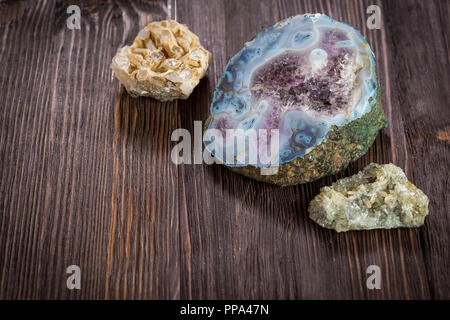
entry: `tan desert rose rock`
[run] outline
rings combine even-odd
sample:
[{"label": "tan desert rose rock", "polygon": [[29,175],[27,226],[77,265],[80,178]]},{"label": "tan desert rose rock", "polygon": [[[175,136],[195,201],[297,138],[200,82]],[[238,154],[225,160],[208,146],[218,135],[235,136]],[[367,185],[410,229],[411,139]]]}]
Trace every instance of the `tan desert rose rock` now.
[{"label": "tan desert rose rock", "polygon": [[125,46],[119,50],[112,60],[111,66],[115,75],[133,97],[142,96],[149,96],[161,101],[170,101],[176,99],[187,99],[206,72],[210,61],[211,53],[201,46],[199,38],[184,25],[172,20],[164,20],[151,23],[141,30],[131,46]]}]

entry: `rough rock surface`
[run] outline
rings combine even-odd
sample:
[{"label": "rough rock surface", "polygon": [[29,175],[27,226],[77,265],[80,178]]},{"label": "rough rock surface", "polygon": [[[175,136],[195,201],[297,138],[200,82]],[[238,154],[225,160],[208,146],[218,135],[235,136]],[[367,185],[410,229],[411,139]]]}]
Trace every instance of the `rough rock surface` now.
[{"label": "rough rock surface", "polygon": [[149,96],[161,101],[170,101],[176,99],[186,99],[205,74],[209,65],[210,57],[210,52],[202,47],[197,36],[185,26],[173,20],[165,20],[151,23],[141,30],[131,46],[125,46],[119,50],[113,59],[111,66],[115,75],[124,86],[131,96]]},{"label": "rough rock surface", "polygon": [[423,225],[425,217],[428,213],[428,207],[429,199],[424,193],[410,182],[400,168],[392,164],[379,165],[372,163],[357,174],[351,177],[340,179],[329,187],[322,188],[320,193],[310,203],[308,210],[310,214],[310,218],[323,227],[341,232],[351,230],[376,229],[382,228],[386,229],[404,227],[417,227]]},{"label": "rough rock surface", "polygon": [[[263,155],[268,149],[267,140],[249,135],[249,144],[235,147],[233,139],[217,139],[205,142],[206,148],[217,157],[222,156],[219,161],[234,171],[258,180],[281,185],[289,185],[308,182],[339,171],[364,154],[373,142],[379,130],[387,124],[380,102],[380,92],[376,74],[374,56],[367,42],[358,31],[346,24],[338,22],[322,14],[305,14],[286,19],[261,32],[230,60],[216,87],[211,107],[211,115],[207,122],[207,129],[222,131],[224,137],[229,129],[239,129],[245,132],[265,130],[270,134],[277,129],[279,133],[279,152],[271,157],[279,159],[277,174],[261,174],[261,168],[268,168],[265,163],[246,161],[253,154]],[[225,154],[234,151],[234,158]]]}]

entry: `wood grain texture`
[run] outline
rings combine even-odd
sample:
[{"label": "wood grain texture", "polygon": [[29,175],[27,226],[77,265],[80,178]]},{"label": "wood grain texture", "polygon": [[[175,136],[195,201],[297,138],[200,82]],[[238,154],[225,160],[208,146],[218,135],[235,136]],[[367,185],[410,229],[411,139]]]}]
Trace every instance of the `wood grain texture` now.
[{"label": "wood grain texture", "polygon": [[[450,299],[450,217],[449,213],[450,113],[449,27],[450,1],[390,0],[226,0],[43,1],[7,1],[0,4],[0,299],[238,299],[242,298],[305,299]],[[229,59],[254,35],[281,19],[304,12],[322,12],[352,25],[364,34],[376,55],[378,72],[383,94],[383,103],[390,125],[381,132],[367,154],[337,175],[304,185],[282,188],[256,182],[233,173],[222,166],[192,165],[174,165],[170,160],[172,130],[179,128],[194,129],[194,120],[206,120],[215,84]],[[323,186],[357,172],[370,162],[395,163],[404,169],[408,177],[430,197],[430,214],[423,228],[411,230],[380,230],[339,234],[318,227],[307,216],[307,205]],[[202,44],[212,52],[212,62],[207,74],[188,100],[164,103],[147,98],[131,99],[112,75],[109,64],[117,49],[131,41],[146,23],[171,17],[186,25],[200,37]],[[367,290],[365,269],[371,264],[380,265],[382,273],[381,290]],[[66,7],[78,3],[82,13],[81,31],[66,29]],[[74,263],[82,269],[81,290],[67,290],[65,268]],[[368,30],[366,9],[371,3],[381,6],[383,22],[381,30]]]}]

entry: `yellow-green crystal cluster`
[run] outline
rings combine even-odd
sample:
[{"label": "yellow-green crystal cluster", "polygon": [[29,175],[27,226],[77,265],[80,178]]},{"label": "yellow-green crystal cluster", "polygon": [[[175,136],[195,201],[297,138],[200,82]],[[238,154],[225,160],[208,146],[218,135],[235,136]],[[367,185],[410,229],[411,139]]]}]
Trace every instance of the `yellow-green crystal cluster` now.
[{"label": "yellow-green crystal cluster", "polygon": [[323,227],[342,232],[352,230],[385,229],[404,227],[417,227],[423,225],[425,217],[428,213],[428,207],[429,199],[425,194],[408,180],[401,168],[391,164],[380,165],[372,163],[357,174],[348,178],[344,178],[334,183],[329,187],[322,188],[320,193],[311,202],[308,209],[311,219]]}]

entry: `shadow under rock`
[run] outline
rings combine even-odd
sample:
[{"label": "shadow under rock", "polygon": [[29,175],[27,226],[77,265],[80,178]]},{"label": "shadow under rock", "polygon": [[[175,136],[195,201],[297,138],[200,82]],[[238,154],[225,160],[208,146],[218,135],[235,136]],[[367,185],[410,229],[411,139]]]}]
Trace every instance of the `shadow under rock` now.
[{"label": "shadow under rock", "polygon": [[[321,188],[330,185],[340,179],[355,174],[361,170],[371,162],[379,160],[383,156],[377,155],[377,145],[375,142],[366,154],[359,159],[349,164],[347,168],[334,175],[324,177],[314,181],[305,184],[283,187],[257,181],[233,172],[222,165],[214,165],[206,166],[205,170],[206,174],[213,180],[216,185],[220,185],[223,191],[227,192],[232,198],[236,198],[242,205],[256,213],[267,217],[270,221],[279,225],[288,230],[293,230],[295,229],[304,230],[311,227],[322,236],[326,238],[335,237],[339,238],[344,236],[343,232],[340,234],[328,229],[320,227],[316,223],[309,219],[308,206],[310,202],[315,196],[319,194]],[[379,144],[381,139],[387,139],[381,136],[377,138]],[[359,234],[362,231],[352,231]]]},{"label": "shadow under rock", "polygon": [[205,165],[205,175],[214,181],[215,187],[218,192],[226,192],[232,199],[236,199],[238,204],[242,206],[244,210],[248,210],[265,218],[286,230],[291,231],[298,229],[305,229],[307,224],[312,223],[307,216],[307,207],[310,201],[315,195],[315,189],[310,185],[301,185],[282,187],[257,181],[231,171],[223,165],[213,164],[215,165]]},{"label": "shadow under rock", "polygon": [[202,133],[203,131],[205,122],[209,115],[209,110],[210,104],[212,100],[213,90],[214,89],[208,76],[206,76],[201,79],[199,83],[193,91],[189,98],[185,100],[179,100],[178,102],[180,125],[180,127],[186,129],[193,135],[194,133],[194,121],[202,121]]},{"label": "shadow under rock", "polygon": [[177,128],[177,102],[161,102],[149,97],[142,97],[134,98],[129,95],[122,86],[115,106],[114,115],[115,133],[118,133],[121,138],[127,140],[127,142],[141,146],[144,150],[152,145],[152,150],[165,151],[169,150],[168,154],[170,157],[171,141],[171,132]]}]

